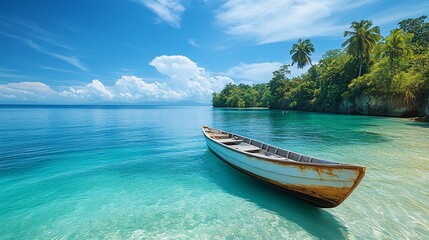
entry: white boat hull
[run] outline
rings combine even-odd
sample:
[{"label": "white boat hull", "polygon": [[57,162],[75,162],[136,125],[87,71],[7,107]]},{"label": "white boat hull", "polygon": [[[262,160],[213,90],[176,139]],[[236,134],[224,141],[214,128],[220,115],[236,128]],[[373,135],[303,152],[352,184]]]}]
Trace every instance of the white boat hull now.
[{"label": "white boat hull", "polygon": [[360,166],[350,165],[328,164],[323,165],[319,164],[306,164],[294,161],[272,161],[256,157],[251,154],[247,154],[234,149],[235,148],[222,144],[206,135],[205,136],[208,148],[224,161],[237,169],[290,192],[297,196],[306,200],[319,207],[335,207],[345,200],[358,184],[363,177],[365,172],[365,168]]}]

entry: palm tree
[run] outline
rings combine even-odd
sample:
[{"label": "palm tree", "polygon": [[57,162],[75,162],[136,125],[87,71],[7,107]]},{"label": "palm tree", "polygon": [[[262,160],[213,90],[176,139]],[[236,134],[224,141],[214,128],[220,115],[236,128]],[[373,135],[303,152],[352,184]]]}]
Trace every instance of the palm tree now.
[{"label": "palm tree", "polygon": [[389,59],[391,71],[392,71],[392,76],[396,75],[395,74],[395,69],[397,62],[400,58],[411,57],[413,56],[413,51],[407,46],[413,38],[413,34],[406,33],[401,29],[394,29],[386,39],[385,43],[381,44],[380,48],[382,57],[386,57]]},{"label": "palm tree", "polygon": [[380,39],[380,30],[378,26],[372,27],[372,21],[368,20],[362,20],[359,22],[353,21],[350,28],[352,31],[344,31],[344,37],[351,36],[342,44],[342,48],[346,46],[347,53],[354,56],[358,58],[360,63],[359,70],[359,76],[361,76],[362,70],[362,65],[364,61],[369,63],[369,58],[372,51],[375,48],[376,44]]},{"label": "palm tree", "polygon": [[[313,66],[310,56],[315,50],[314,46],[309,39],[307,39],[303,41],[302,39],[298,39],[298,42],[292,45],[292,50],[291,48],[290,53],[292,56],[292,67],[296,62],[298,68],[303,68],[309,64],[312,68]],[[319,81],[319,86],[321,89],[320,79]],[[317,75],[318,75],[316,69],[315,70]]]}]

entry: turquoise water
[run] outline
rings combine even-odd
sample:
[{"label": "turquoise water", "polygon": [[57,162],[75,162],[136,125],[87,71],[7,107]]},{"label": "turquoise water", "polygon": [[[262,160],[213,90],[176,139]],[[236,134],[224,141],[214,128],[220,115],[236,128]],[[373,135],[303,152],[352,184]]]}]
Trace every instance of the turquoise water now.
[{"label": "turquoise water", "polygon": [[[406,239],[428,239],[429,233],[429,124],[417,123],[404,119],[263,110],[214,109],[210,107],[1,107],[0,113],[0,239],[95,239],[99,238],[118,239],[225,239]],[[367,166],[367,174],[353,194],[339,207],[332,209],[319,209],[264,184],[229,167],[207,150],[200,128],[204,124],[231,131],[282,147],[317,157]]]}]

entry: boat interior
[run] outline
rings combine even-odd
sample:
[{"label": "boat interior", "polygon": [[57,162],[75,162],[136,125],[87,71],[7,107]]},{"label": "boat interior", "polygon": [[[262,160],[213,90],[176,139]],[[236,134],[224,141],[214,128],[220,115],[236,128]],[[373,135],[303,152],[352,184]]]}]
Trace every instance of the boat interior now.
[{"label": "boat interior", "polygon": [[279,148],[245,137],[227,132],[211,128],[204,126],[204,131],[208,137],[219,143],[220,143],[227,147],[252,155],[256,157],[280,161],[291,161],[307,163],[322,164],[340,164],[338,163],[311,157]]}]

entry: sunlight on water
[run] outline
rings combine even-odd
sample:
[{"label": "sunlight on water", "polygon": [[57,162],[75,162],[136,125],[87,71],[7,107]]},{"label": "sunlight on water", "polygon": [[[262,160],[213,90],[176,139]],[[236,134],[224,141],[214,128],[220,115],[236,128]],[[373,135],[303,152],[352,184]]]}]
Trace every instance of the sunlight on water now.
[{"label": "sunlight on water", "polygon": [[[180,238],[201,239],[215,238],[262,239],[370,239],[375,238],[408,239],[423,239],[429,237],[429,191],[429,125],[403,119],[262,110],[213,109],[208,107],[34,107],[30,108],[0,108],[0,239],[34,239],[68,238],[87,239],[105,238],[114,239]],[[367,166],[367,173],[361,184],[343,204],[333,209],[319,209],[264,184],[229,167],[207,150],[200,128],[205,124],[251,137],[275,145],[317,157]]]}]

